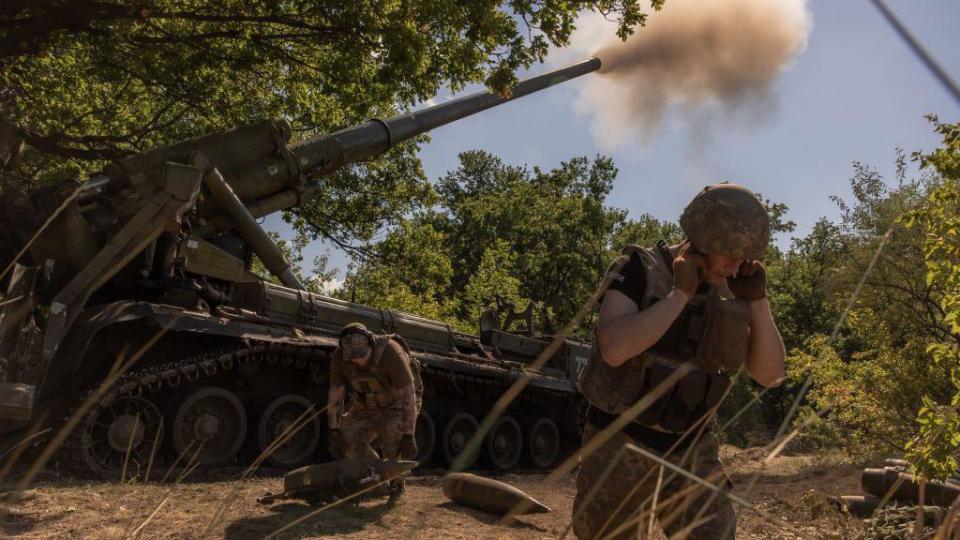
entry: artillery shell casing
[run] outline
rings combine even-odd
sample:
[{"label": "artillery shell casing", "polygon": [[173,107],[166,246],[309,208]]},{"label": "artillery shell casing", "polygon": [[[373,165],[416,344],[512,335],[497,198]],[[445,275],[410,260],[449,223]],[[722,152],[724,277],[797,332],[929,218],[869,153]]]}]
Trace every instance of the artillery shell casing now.
[{"label": "artillery shell casing", "polygon": [[506,483],[468,473],[451,473],[442,479],[442,487],[444,495],[454,502],[468,507],[496,514],[505,515],[523,502],[523,507],[518,508],[518,514],[544,513],[551,511],[549,507],[522,491]]}]

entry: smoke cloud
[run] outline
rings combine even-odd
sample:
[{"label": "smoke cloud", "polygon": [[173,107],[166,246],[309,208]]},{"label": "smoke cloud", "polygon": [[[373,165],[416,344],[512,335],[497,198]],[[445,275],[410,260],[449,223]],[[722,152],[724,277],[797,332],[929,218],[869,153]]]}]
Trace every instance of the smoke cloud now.
[{"label": "smoke cloud", "polygon": [[593,116],[592,132],[599,145],[606,149],[614,149],[636,139],[647,140],[658,132],[668,110],[677,109],[697,139],[702,138],[719,114],[728,123],[752,123],[768,117],[776,107],[771,85],[794,57],[804,50],[812,21],[804,0],[668,0],[662,11],[651,13],[647,24],[624,42],[614,35],[614,24],[598,16],[582,17],[563,61],[586,55],[598,56],[603,64],[599,76],[588,77],[575,103],[576,110]]}]

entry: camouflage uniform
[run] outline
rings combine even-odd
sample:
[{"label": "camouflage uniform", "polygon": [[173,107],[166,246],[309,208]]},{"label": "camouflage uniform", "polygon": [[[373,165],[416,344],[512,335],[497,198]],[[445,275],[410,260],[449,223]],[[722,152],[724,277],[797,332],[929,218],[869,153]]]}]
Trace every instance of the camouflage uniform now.
[{"label": "camouflage uniform", "polygon": [[[590,360],[581,375],[580,388],[591,405],[582,441],[585,446],[606,424],[601,421],[617,417],[654,385],[658,373],[670,373],[679,362],[692,362],[698,367],[638,416],[637,421],[616,433],[594,453],[581,459],[574,510],[574,533],[582,540],[604,537],[625,526],[614,538],[643,538],[648,526],[649,514],[639,523],[627,524],[640,513],[649,510],[656,489],[660,463],[624,448],[619,462],[591,501],[585,503],[586,498],[608,465],[628,442],[662,456],[690,426],[705,415],[710,415],[729,384],[729,376],[718,372],[724,365],[735,370],[743,361],[744,347],[717,346],[700,347],[713,333],[707,321],[716,321],[717,317],[706,313],[710,306],[716,310],[717,302],[736,303],[734,299],[722,298],[728,291],[705,287],[688,303],[689,318],[673,326],[706,326],[698,340],[689,342],[687,329],[679,332],[681,347],[665,337],[649,350],[617,367],[610,366],[604,361],[595,340]],[[657,502],[656,518],[667,534],[672,535],[701,518],[712,518],[688,532],[687,539],[719,540],[727,529],[735,530],[736,517],[729,499],[717,496],[666,469]],[[713,434],[706,430],[697,441],[686,445],[681,442],[666,458],[716,485],[730,487],[718,457],[718,444]],[[636,271],[645,277],[644,294],[637,304],[642,310],[667,294],[674,284],[664,255],[655,250],[631,247],[624,250],[643,267]],[[726,338],[738,333],[737,343],[746,339],[746,321],[736,332],[724,327]],[[701,381],[694,403],[685,403],[685,398],[695,386],[694,381]],[[688,487],[695,489],[692,499],[686,495]]]},{"label": "camouflage uniform", "polygon": [[[383,458],[397,458],[399,453],[398,446],[404,435],[412,436],[415,428],[415,420],[419,412],[422,393],[422,385],[417,368],[402,340],[394,335],[371,336],[374,342],[370,365],[361,368],[343,359],[342,351],[335,352],[331,369],[331,386],[343,384],[348,388],[351,404],[349,412],[342,418],[341,433],[343,437],[345,458],[370,457],[378,456],[370,444],[376,440]],[[416,456],[399,456],[410,460]]]},{"label": "camouflage uniform", "polygon": [[[717,439],[707,430],[695,441],[684,446],[680,435],[706,416],[710,419],[730,385],[729,375],[744,365],[749,349],[750,296],[740,296],[724,283],[712,284],[701,283],[670,328],[647,350],[615,367],[606,361],[595,338],[589,361],[581,374],[579,388],[590,405],[583,440],[584,444],[685,363],[692,370],[592,454],[581,458],[574,509],[574,533],[582,540],[608,536],[616,530],[615,538],[644,538],[651,517],[647,515],[638,523],[630,521],[651,508],[653,498],[657,497],[656,519],[669,536],[685,530],[686,538],[715,539],[735,537],[736,516],[729,500],[665,468],[658,493],[659,463],[623,447],[628,443],[655,453],[720,487],[732,487],[719,460]],[[769,240],[769,219],[763,205],[750,190],[730,184],[719,184],[705,188],[686,208],[679,222],[691,244],[702,253],[726,255],[735,259],[759,260]],[[673,256],[663,241],[654,250],[630,245],[608,271],[611,286],[635,302],[640,312],[666,297],[674,290]],[[601,486],[597,483],[619,452],[620,460]],[[587,501],[594,487],[598,491]]]},{"label": "camouflage uniform", "polygon": [[[618,463],[594,498],[585,504],[585,499],[608,465],[627,442],[654,451],[619,431],[594,453],[581,461],[581,468],[577,478],[577,493],[574,503],[574,532],[580,540],[606,537],[628,523],[634,522],[610,538],[622,539],[645,538],[650,516],[647,512],[638,524],[636,520],[638,513],[649,511],[658,480],[660,463],[625,449]],[[719,540],[729,526],[731,539],[735,536],[736,515],[729,500],[699,487],[693,482],[674,474],[665,468],[656,510],[656,519],[669,537],[700,518],[712,517],[709,521],[691,530],[686,538]],[[718,442],[712,434],[706,433],[696,444],[689,448],[675,451],[667,457],[675,465],[690,451],[681,466],[716,485],[729,484],[718,457]],[[587,425],[583,438],[584,446],[598,432],[597,428]]]},{"label": "camouflage uniform", "polygon": [[401,437],[407,432],[404,426],[406,411],[400,407],[394,407],[382,410],[352,411],[344,416],[341,429],[345,445],[343,458],[378,457],[371,445],[375,439],[381,453],[381,457],[387,459],[393,459],[398,457],[398,447]]}]

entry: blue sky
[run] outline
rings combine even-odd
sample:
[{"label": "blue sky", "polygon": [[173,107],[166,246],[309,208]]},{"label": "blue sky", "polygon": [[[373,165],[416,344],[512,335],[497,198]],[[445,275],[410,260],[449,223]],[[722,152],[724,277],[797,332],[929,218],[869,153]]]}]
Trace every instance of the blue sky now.
[{"label": "blue sky", "polygon": [[[933,149],[939,141],[923,116],[931,112],[950,122],[960,120],[960,107],[915,57],[868,0],[813,0],[808,3],[813,22],[806,49],[774,84],[776,110],[761,123],[714,124],[708,143],[695,142],[688,125],[679,115],[669,114],[659,135],[649,141],[633,141],[611,152],[601,150],[590,134],[590,117],[573,111],[579,80],[553,88],[432,131],[432,139],[420,153],[428,177],[433,181],[457,165],[457,153],[474,149],[486,150],[510,164],[551,168],[574,156],[604,154],[613,158],[620,172],[608,204],[628,210],[632,218],[647,212],[661,219],[676,220],[685,204],[703,185],[725,179],[743,184],[790,208],[788,217],[799,225],[793,236],[803,236],[820,216],[837,217],[830,195],[848,196],[852,161],[865,162],[890,177],[897,146],[908,152]],[[960,42],[956,37],[960,17],[960,0],[887,0],[890,7],[954,77],[960,79]],[[332,264],[344,270],[349,258],[335,249],[316,241],[306,252],[306,261],[329,249]],[[273,215],[265,224],[268,228],[283,230],[279,219]],[[545,71],[544,66],[533,66],[531,74]],[[777,240],[785,246],[789,237]]]}]

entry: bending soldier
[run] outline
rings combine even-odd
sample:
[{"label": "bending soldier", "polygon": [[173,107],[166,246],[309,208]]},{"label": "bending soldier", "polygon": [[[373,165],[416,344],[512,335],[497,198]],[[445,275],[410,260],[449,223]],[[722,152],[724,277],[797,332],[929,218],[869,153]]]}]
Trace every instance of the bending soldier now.
[{"label": "bending soldier", "polygon": [[[784,375],[784,347],[767,302],[765,270],[759,261],[769,241],[770,223],[764,207],[751,191],[732,184],[707,186],[685,209],[679,222],[688,239],[672,247],[661,241],[653,248],[629,246],[609,270],[610,286],[602,301],[591,357],[580,378],[581,389],[589,404],[583,439],[584,445],[646,395],[660,396],[589,456],[582,456],[574,508],[574,529],[578,539],[644,537],[655,518],[669,537],[685,529],[687,538],[702,539],[734,538],[736,517],[729,500],[673,473],[659,463],[625,447],[628,443],[660,456],[719,486],[732,487],[718,458],[718,439],[710,432],[714,413],[730,386],[730,375],[742,368],[763,387],[777,385]],[[691,369],[673,384],[665,380],[681,376],[677,368]],[[608,465],[615,467],[613,474],[603,474]],[[655,517],[646,513],[655,506]]]},{"label": "bending soldier", "polygon": [[[395,335],[375,335],[359,322],[344,326],[339,338],[340,346],[332,356],[330,367],[330,385],[328,397],[328,418],[330,451],[336,458],[378,457],[370,444],[377,440],[382,459],[416,459],[417,449],[414,436],[417,415],[421,406],[422,386],[418,367],[402,339]],[[403,491],[402,479],[391,484],[394,489],[391,499]],[[342,415],[347,392],[351,400],[349,411]]]}]

